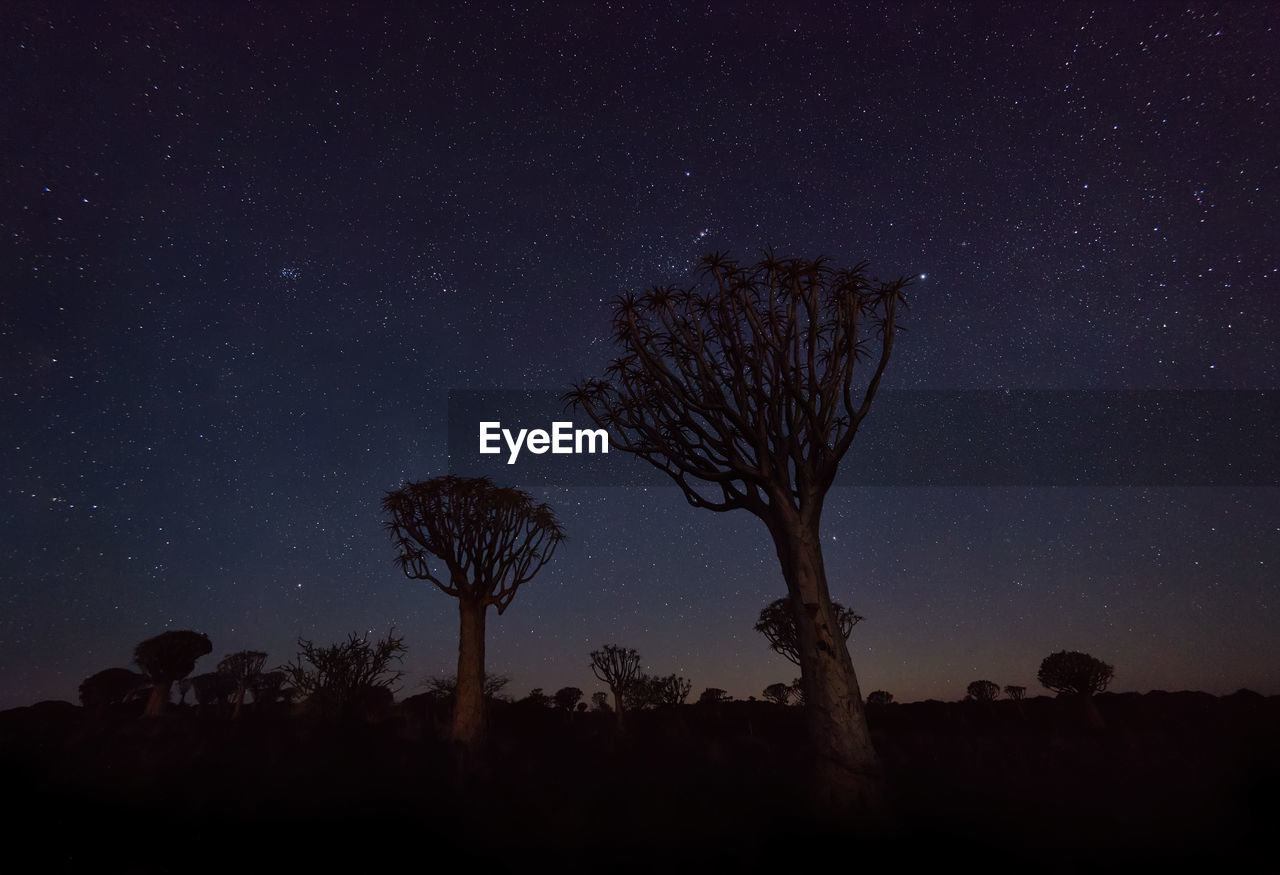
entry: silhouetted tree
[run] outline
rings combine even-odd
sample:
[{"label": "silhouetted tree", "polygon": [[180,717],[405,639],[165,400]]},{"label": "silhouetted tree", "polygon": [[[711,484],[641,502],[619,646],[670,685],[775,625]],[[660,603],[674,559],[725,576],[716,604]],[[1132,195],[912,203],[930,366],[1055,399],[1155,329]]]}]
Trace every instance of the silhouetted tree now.
[{"label": "silhouetted tree", "polygon": [[609,644],[590,654],[591,660],[590,667],[597,678],[608,685],[614,697],[615,706],[619,727],[623,724],[626,699],[629,690],[639,677],[640,656],[634,649]]},{"label": "silhouetted tree", "polygon": [[868,705],[877,707],[884,706],[892,703],[894,697],[892,693],[882,690],[877,690],[868,694],[866,701]]},{"label": "silhouetted tree", "polygon": [[805,703],[805,695],[803,682],[801,678],[795,678],[791,685],[792,693],[797,704],[803,706]]},{"label": "silhouetted tree", "polygon": [[575,687],[565,687],[556,691],[553,696],[553,700],[557,708],[567,711],[573,711],[576,706],[580,703],[584,692],[580,689]]},{"label": "silhouetted tree", "polygon": [[628,684],[623,692],[625,709],[627,712],[642,710],[656,705],[656,697],[655,682],[659,680],[646,674],[642,673]]},{"label": "silhouetted tree", "polygon": [[552,703],[551,697],[547,696],[542,688],[535,688],[519,703],[528,707],[545,708],[549,708]]},{"label": "silhouetted tree", "polygon": [[702,692],[698,700],[698,704],[718,704],[732,700],[725,690],[713,687],[709,687]]},{"label": "silhouetted tree", "polygon": [[1026,690],[1025,686],[1009,685],[1004,686],[1004,692],[1007,697],[1016,701],[1020,701],[1024,698]]},{"label": "silhouetted tree", "polygon": [[[489,479],[442,476],[423,482],[411,482],[385,496],[381,505],[390,518],[385,525],[397,547],[397,563],[409,578],[429,580],[442,591],[458,599],[460,618],[458,669],[452,734],[455,740],[471,748],[482,739],[485,730],[484,683],[485,620],[488,607],[493,605],[501,616],[522,584],[530,580],[550,559],[565,535],[552,510],[521,490],[495,486]],[[429,556],[440,560],[434,572]]]},{"label": "silhouetted tree", "polygon": [[190,678],[193,693],[202,713],[207,707],[215,705],[222,709],[237,689],[237,684],[234,678],[225,673],[215,671],[194,676]]},{"label": "silhouetted tree", "polygon": [[654,704],[670,706],[680,705],[685,703],[692,689],[692,681],[674,674],[652,680],[652,699]]},{"label": "silhouetted tree", "polygon": [[[439,678],[432,678],[425,681],[423,685],[427,688],[428,693],[437,698],[453,701],[457,691],[457,675],[451,675]],[[501,691],[510,683],[510,678],[504,675],[487,673],[484,674],[483,695],[486,702],[495,700],[510,701]]]},{"label": "silhouetted tree", "polygon": [[259,672],[250,679],[250,687],[254,698],[255,708],[273,705],[284,696],[283,688],[288,678],[285,672],[277,670],[266,672]]},{"label": "silhouetted tree", "polygon": [[591,699],[593,709],[599,712],[606,712],[612,709],[608,704],[608,694],[602,691],[597,691],[592,694]]},{"label": "silhouetted tree", "polygon": [[241,716],[245,694],[261,671],[267,656],[266,652],[252,651],[242,651],[227,656],[218,664],[217,671],[232,678],[235,683],[235,704],[232,718],[237,719]]},{"label": "silhouetted tree", "polygon": [[792,697],[793,691],[790,685],[783,683],[775,683],[766,687],[763,691],[763,695],[766,700],[783,706],[788,705]]},{"label": "silhouetted tree", "polygon": [[[800,665],[799,645],[791,598],[782,598],[772,602],[763,608],[754,627],[756,631],[763,634],[774,651],[782,655],[795,665]],[[831,603],[836,616],[843,639],[847,641],[854,626],[866,618],[836,602]]]},{"label": "silhouetted tree", "polygon": [[[866,264],[835,271],[823,260],[779,259],[770,254],[753,266],[742,266],[722,255],[709,255],[699,264],[699,283],[690,288],[657,288],[624,297],[615,309],[612,332],[623,351],[601,378],[578,384],[566,397],[612,434],[614,443],[670,475],[691,505],[717,511],[743,508],[763,519],[772,537],[793,606],[810,734],[816,754],[815,776],[825,797],[850,802],[880,802],[880,768],[869,733],[856,676],[829,592],[822,555],[820,524],[825,497],[880,384],[893,347],[906,279],[885,283],[866,278]],[[871,360],[871,374],[864,384],[854,384],[862,360]]]},{"label": "silhouetted tree", "polygon": [[78,691],[81,704],[87,708],[99,709],[124,702],[128,696],[147,686],[148,682],[145,676],[126,668],[109,668],[98,672],[82,681]]},{"label": "silhouetted tree", "polygon": [[1042,662],[1037,675],[1038,681],[1045,687],[1059,694],[1069,694],[1088,696],[1104,691],[1113,678],[1114,670],[1112,666],[1087,654],[1074,651],[1059,651],[1046,657]]},{"label": "silhouetted tree", "polygon": [[392,628],[383,639],[370,642],[367,632],[363,637],[351,632],[347,641],[321,648],[308,639],[298,638],[299,652],[294,660],[282,667],[293,687],[315,712],[331,718],[351,718],[360,710],[385,699],[384,689],[388,692],[403,675],[403,671],[393,668],[392,663],[402,661],[407,650],[401,637],[396,637]]},{"label": "silhouetted tree", "polygon": [[662,677],[641,674],[630,684],[625,693],[628,711],[661,706],[669,706],[683,704],[691,691],[692,684],[689,680],[674,674]]},{"label": "silhouetted tree", "polygon": [[989,702],[994,701],[998,698],[1000,691],[999,686],[993,682],[986,680],[978,680],[972,682],[968,685],[965,699],[982,702]]},{"label": "silhouetted tree", "polygon": [[172,684],[191,673],[198,658],[213,651],[211,643],[206,635],[187,630],[171,630],[139,643],[134,650],[135,662],[151,680],[153,689],[144,713],[148,716],[156,716],[162,713],[168,701]]}]

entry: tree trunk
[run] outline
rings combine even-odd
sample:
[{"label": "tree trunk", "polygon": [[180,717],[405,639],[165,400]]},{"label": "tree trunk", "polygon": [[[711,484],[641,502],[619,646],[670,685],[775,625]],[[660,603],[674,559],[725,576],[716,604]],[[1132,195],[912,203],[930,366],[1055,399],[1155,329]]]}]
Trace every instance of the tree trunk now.
[{"label": "tree trunk", "polygon": [[241,717],[246,690],[246,684],[241,682],[238,686],[232,717],[232,719],[238,719]]},{"label": "tree trunk", "polygon": [[623,692],[622,688],[615,687],[610,688],[614,698],[618,730],[622,730],[624,726],[624,713]]},{"label": "tree trunk", "polygon": [[168,702],[170,690],[172,682],[155,682],[153,687],[143,716],[158,716],[162,714]]},{"label": "tree trunk", "polygon": [[485,730],[484,673],[485,647],[485,616],[488,606],[483,602],[459,597],[460,624],[459,650],[453,724],[453,739],[472,749],[482,741]]},{"label": "tree trunk", "polygon": [[884,805],[880,763],[873,747],[855,670],[832,606],[825,573],[817,522],[808,524],[793,518],[784,525],[770,525],[795,612],[807,722],[815,759],[815,778],[819,804],[840,809],[876,809]]}]

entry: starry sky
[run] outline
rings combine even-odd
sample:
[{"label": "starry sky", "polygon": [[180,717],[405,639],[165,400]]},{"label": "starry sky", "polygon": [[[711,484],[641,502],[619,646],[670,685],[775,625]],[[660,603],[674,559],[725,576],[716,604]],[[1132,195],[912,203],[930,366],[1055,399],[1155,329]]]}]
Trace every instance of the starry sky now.
[{"label": "starry sky", "polygon": [[[402,697],[456,666],[457,604],[396,570],[378,503],[388,489],[447,472],[447,392],[460,389],[565,389],[608,364],[613,299],[656,283],[689,282],[697,258],[716,249],[752,261],[765,249],[913,279],[908,317],[885,379],[887,389],[1276,390],[1280,304],[1280,9],[1271,4],[559,4],[187,4],[47,5],[18,0],[0,10],[0,708],[75,696],[79,681],[104,667],[129,665],[135,643],[171,628],[207,632],[215,646],[196,671],[239,649],[265,649],[273,666],[293,657],[299,636],[327,643],[394,626],[409,646]],[[1084,650],[1115,665],[1114,690],[1280,691],[1280,488],[1265,482],[1227,487],[872,486],[832,490],[822,524],[832,596],[867,617],[849,642],[863,691],[888,689],[898,700],[957,699],[979,677],[1037,692],[1036,667],[1052,650]],[[751,628],[761,606],[785,593],[772,543],[756,517],[691,509],[673,488],[545,486],[530,490],[557,510],[569,539],[488,630],[488,669],[511,677],[510,691],[604,688],[588,671],[588,652],[608,642],[637,648],[647,669],[746,697],[799,674]]]}]

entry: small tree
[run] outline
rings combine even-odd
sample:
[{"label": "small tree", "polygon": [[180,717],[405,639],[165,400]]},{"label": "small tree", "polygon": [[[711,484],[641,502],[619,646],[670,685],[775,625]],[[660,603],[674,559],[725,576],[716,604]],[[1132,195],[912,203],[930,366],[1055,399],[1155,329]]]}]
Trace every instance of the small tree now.
[{"label": "small tree", "polygon": [[793,695],[793,691],[791,686],[781,682],[768,685],[763,691],[763,696],[766,700],[782,706],[788,705]]},{"label": "small tree", "polygon": [[1025,686],[1009,685],[1004,686],[1004,692],[1007,697],[1015,701],[1020,701],[1024,698],[1026,690]]},{"label": "small tree", "polygon": [[266,652],[252,651],[242,651],[227,656],[218,664],[217,671],[230,677],[235,682],[235,703],[232,719],[238,719],[241,715],[246,692],[252,685],[256,677],[261,671],[267,656]]},{"label": "small tree", "polygon": [[611,710],[608,701],[608,694],[602,691],[592,693],[591,700],[593,710],[600,712],[607,712]]},{"label": "small tree", "polygon": [[590,666],[595,676],[607,685],[613,694],[619,727],[623,725],[624,713],[626,706],[626,696],[639,677],[640,658],[636,650],[610,644],[590,653]]},{"label": "small tree", "polygon": [[[426,679],[421,685],[426,688],[428,695],[439,700],[446,700],[451,703],[455,700],[457,685],[457,675],[449,675],[443,677]],[[486,702],[491,702],[496,700],[505,701],[510,701],[509,697],[501,692],[509,685],[511,679],[507,676],[485,672],[484,678],[483,695]]]},{"label": "small tree", "polygon": [[123,702],[132,694],[146,687],[147,681],[145,676],[126,668],[108,668],[85,679],[79,686],[79,697],[82,705],[87,708],[100,709]]},{"label": "small tree", "polygon": [[723,689],[713,687],[709,687],[702,692],[698,700],[698,704],[709,705],[714,705],[730,701],[732,697]]},{"label": "small tree", "polygon": [[883,690],[876,690],[867,695],[867,705],[875,707],[881,707],[889,705],[893,700],[893,694]]},{"label": "small tree", "polygon": [[287,676],[285,672],[277,670],[266,672],[260,672],[252,677],[250,684],[256,710],[260,710],[265,706],[273,705],[282,698],[284,694],[283,687],[287,680]]},{"label": "small tree", "polygon": [[641,674],[630,686],[625,694],[628,710],[637,710],[662,706],[683,705],[691,691],[692,684],[689,680],[674,674],[662,677]]},{"label": "small tree", "polygon": [[1000,694],[1000,689],[998,685],[988,680],[978,680],[970,683],[967,688],[966,700],[982,702],[991,702],[996,700]]},{"label": "small tree", "polygon": [[556,691],[552,698],[556,707],[562,710],[571,712],[579,703],[583,695],[583,691],[575,687],[565,687]]},{"label": "small tree", "polygon": [[215,671],[201,674],[191,677],[191,686],[194,696],[202,714],[209,706],[218,706],[219,711],[223,710],[228,701],[237,689],[237,684],[234,678],[225,673]]},{"label": "small tree", "polygon": [[156,716],[162,713],[168,701],[172,684],[190,674],[198,657],[212,652],[212,646],[207,635],[187,630],[171,630],[139,643],[134,652],[135,662],[153,683],[152,693],[144,713],[148,716]]},{"label": "small tree", "polygon": [[656,705],[656,696],[655,683],[657,679],[641,672],[624,690],[625,709],[629,712],[643,710]]},{"label": "small tree", "polygon": [[397,548],[397,564],[409,578],[427,580],[458,601],[460,621],[459,650],[453,728],[453,738],[469,748],[478,744],[485,733],[485,714],[483,690],[486,612],[491,605],[502,615],[520,586],[529,581],[550,559],[565,535],[552,510],[519,489],[497,487],[489,479],[442,476],[423,482],[411,482],[383,497],[382,508],[391,518],[384,524]]},{"label": "small tree", "polygon": [[1112,666],[1087,654],[1074,651],[1059,651],[1046,657],[1042,662],[1036,678],[1044,687],[1061,695],[1066,694],[1087,697],[1106,689],[1113,677],[1114,671]]},{"label": "small tree", "polygon": [[[792,604],[790,598],[783,598],[771,602],[762,609],[754,628],[765,636],[773,650],[782,655],[795,665],[800,666],[799,642]],[[850,636],[854,626],[865,618],[837,602],[832,602],[832,606],[837,618],[841,635],[846,642]]]},{"label": "small tree", "polygon": [[544,709],[551,707],[552,701],[551,697],[545,694],[543,688],[534,688],[525,698],[518,703],[527,707],[540,708]]},{"label": "small tree", "polygon": [[392,662],[401,662],[407,650],[401,637],[396,637],[392,628],[383,639],[371,643],[367,634],[360,636],[351,632],[347,641],[326,647],[317,646],[310,640],[298,638],[300,651],[294,660],[282,667],[292,685],[315,712],[329,717],[346,718],[353,716],[360,707],[385,698],[403,675],[403,671],[394,668]]},{"label": "small tree", "polygon": [[691,692],[692,684],[691,680],[674,674],[654,679],[653,684],[652,701],[657,705],[673,706],[684,704]]}]

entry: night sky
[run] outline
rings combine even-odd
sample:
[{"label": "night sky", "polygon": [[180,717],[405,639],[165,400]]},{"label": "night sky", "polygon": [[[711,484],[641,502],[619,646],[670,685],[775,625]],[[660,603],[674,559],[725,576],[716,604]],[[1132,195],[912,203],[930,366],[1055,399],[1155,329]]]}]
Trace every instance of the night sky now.
[{"label": "night sky", "polygon": [[[1278,389],[1280,298],[1280,8],[1272,4],[978,4],[974,6],[564,3],[435,10],[428,4],[118,4],[108,10],[14,2],[0,13],[0,708],[75,696],[79,681],[102,668],[130,665],[134,644],[170,628],[207,632],[215,647],[198,672],[235,650],[264,649],[272,666],[293,658],[299,635],[325,644],[394,626],[409,648],[401,697],[456,667],[457,603],[397,570],[378,503],[389,488],[445,473],[449,389],[564,389],[606,367],[613,299],[655,283],[689,282],[697,258],[716,249],[753,262],[764,249],[916,278],[885,386],[906,389]],[[887,689],[900,701],[959,698],[980,677],[1038,693],[1037,665],[1052,650],[1083,650],[1116,666],[1112,690],[1280,691],[1280,488],[1249,487],[855,487],[830,493],[822,531],[833,597],[867,617],[849,642],[863,691]],[[756,517],[691,509],[674,488],[546,487],[530,490],[556,510],[570,539],[488,630],[488,669],[511,677],[510,694],[574,685],[595,692],[587,654],[607,642],[637,648],[647,669],[746,697],[799,674],[751,628],[761,606],[785,592],[772,542]]]}]

